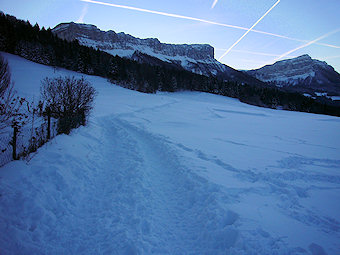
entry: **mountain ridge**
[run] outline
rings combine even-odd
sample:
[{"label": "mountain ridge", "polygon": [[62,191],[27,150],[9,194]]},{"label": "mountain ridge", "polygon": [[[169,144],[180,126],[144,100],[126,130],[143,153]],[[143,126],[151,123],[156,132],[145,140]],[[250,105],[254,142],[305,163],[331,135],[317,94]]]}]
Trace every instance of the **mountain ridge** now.
[{"label": "mountain ridge", "polygon": [[[60,37],[69,41],[76,39],[78,39],[81,44],[91,44],[91,43],[105,51],[110,50],[115,46],[119,49],[131,50],[134,49],[133,44],[137,45],[146,46],[151,48],[156,52],[154,53],[165,52],[169,56],[185,56],[197,60],[210,60],[214,58],[214,48],[208,44],[174,44],[162,43],[156,38],[149,38],[141,39],[122,32],[117,33],[113,30],[103,31],[96,26],[91,24],[87,24],[71,22],[69,23],[61,23],[51,30]],[[97,42],[103,42],[106,44],[98,44],[91,42],[95,36]]]},{"label": "mountain ridge", "polygon": [[312,59],[309,55],[305,54],[295,58],[278,61],[271,65],[267,65],[258,69],[249,70],[244,72],[264,82],[273,83],[277,86],[286,88],[302,92],[307,92],[316,91],[340,95],[340,74],[331,66],[324,61]]}]

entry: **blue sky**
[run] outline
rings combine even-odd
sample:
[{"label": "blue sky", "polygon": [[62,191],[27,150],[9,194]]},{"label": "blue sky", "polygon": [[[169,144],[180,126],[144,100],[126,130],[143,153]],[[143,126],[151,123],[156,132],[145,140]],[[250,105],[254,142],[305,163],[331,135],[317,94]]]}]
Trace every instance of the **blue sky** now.
[{"label": "blue sky", "polygon": [[[170,1],[148,0],[97,0],[101,2],[184,16],[181,18],[172,16],[121,8],[76,0],[0,0],[0,5],[3,12],[45,27],[53,27],[62,22],[68,22],[72,21],[93,24],[103,30],[113,30],[117,32],[124,32],[140,38],[158,38],[161,42],[170,43],[207,43],[215,47],[215,58],[218,59],[254,25],[278,0],[174,0]],[[314,58],[325,61],[340,72],[340,0],[281,0],[258,24],[219,61],[237,69],[249,69],[258,68],[266,64],[270,64],[277,60],[307,54]],[[204,20],[244,28],[242,29],[203,22]],[[203,21],[189,19],[184,17],[198,18]],[[318,44],[310,43],[316,40]],[[265,32],[259,33],[253,30]]]}]

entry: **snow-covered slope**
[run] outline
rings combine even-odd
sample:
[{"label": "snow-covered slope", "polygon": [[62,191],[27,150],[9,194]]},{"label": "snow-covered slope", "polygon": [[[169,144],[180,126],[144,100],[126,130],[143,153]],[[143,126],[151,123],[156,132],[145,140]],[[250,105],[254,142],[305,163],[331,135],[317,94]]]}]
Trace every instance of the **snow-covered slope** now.
[{"label": "snow-covered slope", "polygon": [[52,31],[61,38],[71,41],[77,39],[80,44],[105,51],[113,55],[117,55],[121,57],[131,58],[140,62],[150,63],[150,56],[158,59],[168,64],[179,67],[192,72],[209,76],[212,75],[221,77],[223,79],[254,84],[263,84],[256,79],[219,62],[214,57],[214,48],[207,44],[171,44],[161,43],[157,38],[140,39],[124,33],[116,33],[112,30],[108,31],[102,31],[93,25],[86,24],[72,23],[62,23],[56,26]]},{"label": "snow-covered slope", "polygon": [[[85,76],[98,91],[95,108],[88,126],[74,130],[70,136],[61,135],[41,148],[26,161],[12,162],[0,169],[0,253],[5,255],[14,254],[313,254],[338,254],[340,247],[340,118],[330,116],[265,109],[244,104],[234,99],[209,94],[193,92],[144,94],[114,86],[101,77]],[[73,75],[78,77],[82,74],[36,64],[12,55],[4,54],[9,61],[16,87],[19,93],[28,97],[39,93],[40,80],[46,76]]]},{"label": "snow-covered slope", "polygon": [[291,59],[279,61],[271,65],[267,65],[259,69],[247,71],[246,73],[264,82],[275,82],[279,86],[294,86],[298,85],[304,87],[332,93],[340,93],[340,74],[335,71],[333,67],[329,65],[325,62],[313,59],[308,55],[303,55],[299,57]]}]

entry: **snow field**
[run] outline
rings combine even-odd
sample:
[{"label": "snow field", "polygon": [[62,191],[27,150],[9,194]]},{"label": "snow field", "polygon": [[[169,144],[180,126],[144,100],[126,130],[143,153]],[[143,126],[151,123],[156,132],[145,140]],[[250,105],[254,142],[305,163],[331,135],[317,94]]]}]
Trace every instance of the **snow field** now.
[{"label": "snow field", "polygon": [[[184,92],[149,95],[127,90],[110,84],[103,78],[86,76],[98,92],[95,107],[88,126],[74,130],[70,136],[60,135],[41,148],[27,161],[19,161],[10,163],[0,169],[0,254],[314,254],[338,254],[340,247],[340,156],[340,121],[337,117],[273,110],[250,106],[229,98],[201,93]],[[81,74],[39,65],[9,54],[4,54],[8,59],[18,93],[36,99],[39,92],[40,80],[47,76],[71,75],[82,76]]]}]

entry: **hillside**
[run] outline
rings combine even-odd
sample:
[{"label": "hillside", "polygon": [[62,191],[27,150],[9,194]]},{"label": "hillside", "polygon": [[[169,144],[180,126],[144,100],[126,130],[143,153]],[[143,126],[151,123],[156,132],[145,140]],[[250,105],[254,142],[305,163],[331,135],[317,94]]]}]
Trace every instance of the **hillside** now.
[{"label": "hillside", "polygon": [[94,110],[88,126],[74,130],[70,136],[60,135],[42,147],[26,161],[17,161],[0,168],[0,233],[0,254],[232,254],[337,254],[339,250],[340,228],[339,206],[340,174],[339,117],[266,109],[244,104],[235,99],[198,92],[189,92],[145,94],[115,86],[102,78],[36,64],[16,56],[4,53],[9,62],[18,94],[28,97],[39,94],[40,80],[47,76],[72,75],[78,77],[83,76],[92,83],[98,92]]}]

